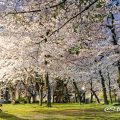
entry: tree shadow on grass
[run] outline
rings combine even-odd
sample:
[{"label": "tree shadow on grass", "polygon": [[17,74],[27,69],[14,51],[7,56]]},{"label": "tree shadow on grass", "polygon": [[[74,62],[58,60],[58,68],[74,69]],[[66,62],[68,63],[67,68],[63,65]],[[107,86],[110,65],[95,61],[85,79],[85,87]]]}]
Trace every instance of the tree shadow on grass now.
[{"label": "tree shadow on grass", "polygon": [[27,120],[29,119],[20,118],[11,114],[9,114],[4,112],[0,112],[0,119],[11,120]]}]

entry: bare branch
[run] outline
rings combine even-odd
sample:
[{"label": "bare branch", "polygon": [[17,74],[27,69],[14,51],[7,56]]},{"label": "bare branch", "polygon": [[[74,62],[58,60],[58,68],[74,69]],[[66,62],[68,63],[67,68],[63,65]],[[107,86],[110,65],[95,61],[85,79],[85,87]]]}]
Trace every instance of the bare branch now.
[{"label": "bare branch", "polygon": [[[19,14],[30,13],[34,13],[41,12],[41,9],[37,9],[37,10],[24,11],[22,11],[17,12],[19,11],[12,12],[7,13],[9,14]],[[48,7],[50,8],[54,8],[59,6],[65,3],[67,0],[64,1],[59,3],[51,6]],[[47,5],[46,8],[47,10]]]},{"label": "bare branch", "polygon": [[49,37],[53,35],[53,34],[57,32],[61,29],[72,20],[80,15],[85,11],[89,9],[92,5],[96,3],[98,0],[94,0],[92,3],[87,6],[80,12],[74,16],[72,17],[68,20],[60,27],[56,30],[52,32],[49,36]]}]

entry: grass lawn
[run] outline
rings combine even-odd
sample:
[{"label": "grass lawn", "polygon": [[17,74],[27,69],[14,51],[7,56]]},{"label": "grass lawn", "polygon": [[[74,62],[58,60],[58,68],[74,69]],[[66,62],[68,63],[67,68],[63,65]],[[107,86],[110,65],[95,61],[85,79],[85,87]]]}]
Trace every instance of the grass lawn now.
[{"label": "grass lawn", "polygon": [[[109,106],[111,105],[94,104],[90,104],[80,105],[77,103],[70,103],[68,104],[53,104],[52,108],[47,108],[46,105],[43,105],[42,107],[36,104],[18,104],[14,105],[8,104],[3,105],[2,111],[3,110],[0,114],[0,120],[120,120],[120,112],[104,112],[104,108]],[[117,107],[119,107],[118,105]]]}]

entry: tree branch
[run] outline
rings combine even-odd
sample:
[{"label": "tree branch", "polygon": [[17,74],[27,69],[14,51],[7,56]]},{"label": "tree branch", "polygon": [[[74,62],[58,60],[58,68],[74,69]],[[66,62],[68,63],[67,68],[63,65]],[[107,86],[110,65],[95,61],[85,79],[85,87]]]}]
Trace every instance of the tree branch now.
[{"label": "tree branch", "polygon": [[[41,9],[37,9],[39,10],[34,10],[26,11],[22,11],[16,12],[18,11],[14,12],[10,12],[7,14],[19,14],[30,13],[34,13],[41,12]],[[64,1],[54,5],[53,5],[48,8],[54,8],[59,6],[65,3],[67,0],[64,0]],[[47,10],[47,5],[46,8]]]},{"label": "tree branch", "polygon": [[83,13],[83,12],[87,10],[94,4],[99,0],[95,0],[87,6],[80,12],[74,16],[72,17],[68,20],[60,27],[56,30],[52,32],[49,36],[49,37],[53,35],[53,34],[57,32],[61,29],[72,20]]}]

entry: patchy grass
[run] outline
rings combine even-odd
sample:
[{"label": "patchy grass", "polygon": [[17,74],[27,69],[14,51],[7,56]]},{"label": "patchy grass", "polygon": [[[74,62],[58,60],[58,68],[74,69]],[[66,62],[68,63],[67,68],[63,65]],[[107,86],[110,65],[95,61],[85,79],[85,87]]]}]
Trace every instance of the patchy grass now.
[{"label": "patchy grass", "polygon": [[[42,107],[37,104],[18,104],[14,105],[8,104],[3,105],[3,110],[0,114],[0,120],[109,120],[119,120],[120,116],[120,112],[104,112],[104,108],[107,107],[111,106],[111,105],[93,104],[87,104],[81,105],[77,103],[70,103],[68,104],[53,104],[51,108],[47,108],[45,104]],[[119,107],[118,105],[117,107]]]}]

